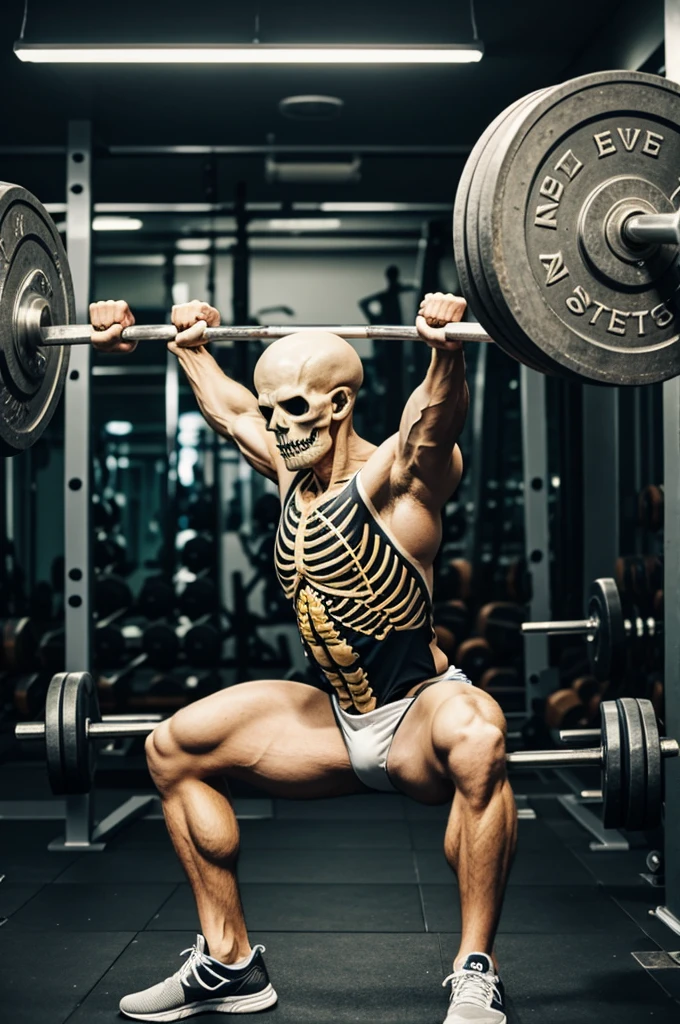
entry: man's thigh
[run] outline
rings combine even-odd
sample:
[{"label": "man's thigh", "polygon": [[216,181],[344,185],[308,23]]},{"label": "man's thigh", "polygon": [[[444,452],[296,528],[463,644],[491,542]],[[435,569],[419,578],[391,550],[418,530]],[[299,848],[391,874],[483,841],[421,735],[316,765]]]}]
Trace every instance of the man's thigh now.
[{"label": "man's thigh", "polygon": [[468,684],[449,680],[443,680],[428,687],[417,698],[404,717],[396,732],[390,748],[387,764],[388,773],[395,786],[402,792],[420,802],[433,804],[449,802],[454,796],[454,787],[444,765],[435,750],[432,737],[435,717],[447,704],[447,713],[455,715],[457,703],[466,705],[466,712],[471,702],[483,717],[495,717],[498,709],[496,703],[483,691]]},{"label": "man's thigh", "polygon": [[333,714],[328,694],[300,682],[276,680],[258,680],[232,686],[183,708],[169,722],[172,744],[178,746],[177,757],[187,758],[187,770],[203,778],[219,776],[238,779],[259,786],[272,795],[293,798],[312,798],[361,792],[364,788],[352,770],[345,745]]}]

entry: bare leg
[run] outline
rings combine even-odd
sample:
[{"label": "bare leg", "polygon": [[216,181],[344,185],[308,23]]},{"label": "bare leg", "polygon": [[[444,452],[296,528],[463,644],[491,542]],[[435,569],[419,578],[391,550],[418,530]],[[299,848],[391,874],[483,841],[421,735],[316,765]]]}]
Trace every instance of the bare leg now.
[{"label": "bare leg", "polygon": [[[444,850],[448,862],[457,875],[459,884],[462,924],[461,944],[453,964],[457,970],[462,966],[468,954],[475,951],[493,954],[493,945],[516,842],[516,808],[513,794],[506,775],[504,735],[498,726],[485,719],[480,720],[473,710],[459,708],[458,723],[447,739],[436,730],[434,736],[456,787],[456,791],[445,833]],[[450,729],[450,723],[444,723],[444,734]]]},{"label": "bare leg", "polygon": [[458,876],[462,919],[462,937],[453,967],[460,968],[470,952],[485,952],[493,956],[493,945],[508,876],[516,844],[516,807],[506,772],[505,749],[505,720],[496,702],[483,692],[463,684],[443,682],[426,690],[406,716],[394,739],[388,762],[390,776],[398,787],[417,800],[428,803],[443,803],[455,793],[445,835],[444,850],[448,862]]},{"label": "bare leg", "polygon": [[149,768],[160,795],[170,837],[194,892],[201,926],[212,957],[231,964],[247,956],[251,950],[238,889],[236,870],[239,847],[239,829],[224,776],[231,776],[259,784],[274,795],[303,798],[356,792],[361,788],[349,765],[346,749],[334,719],[326,694],[298,683],[263,681],[232,687],[181,710],[149,736],[146,747]]}]

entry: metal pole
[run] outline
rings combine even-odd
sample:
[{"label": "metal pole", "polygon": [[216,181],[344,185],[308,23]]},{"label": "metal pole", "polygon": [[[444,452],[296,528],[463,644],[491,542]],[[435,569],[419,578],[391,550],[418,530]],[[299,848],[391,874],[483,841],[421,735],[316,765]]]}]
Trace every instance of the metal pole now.
[{"label": "metal pole", "polygon": [[[667,733],[677,736],[680,722],[680,377],[663,384],[664,491],[665,506],[664,527],[664,562],[665,666],[664,670],[665,728]],[[666,906],[663,913],[657,915],[674,931],[680,934],[680,771],[677,764],[667,766],[665,790],[665,864]],[[667,78],[680,83],[680,1],[665,0],[665,53]]]},{"label": "metal pole", "polygon": [[[529,606],[530,620],[544,622],[551,619],[550,566],[550,545],[548,511],[548,451],[547,432],[546,377],[523,365],[520,371],[524,492],[525,550],[532,583],[532,596]],[[524,647],[525,656],[526,714],[531,715],[533,697],[547,695],[542,691],[554,688],[548,680],[549,660],[549,643],[547,635],[526,635]]]},{"label": "metal pole", "polygon": [[620,551],[619,532],[620,491],[619,482],[619,435],[618,394],[615,388],[584,386],[583,391],[583,481],[584,604],[588,606],[590,585],[594,579],[611,576]]},{"label": "metal pole", "polygon": [[[89,669],[91,637],[91,560],[90,481],[91,465],[90,424],[90,348],[86,346],[72,353],[65,390],[65,560],[66,670],[80,671]],[[67,158],[67,237],[69,262],[73,279],[77,317],[87,322],[90,292],[91,246],[91,125],[85,121],[73,121],[69,123]]]},{"label": "metal pole", "polygon": [[[66,670],[81,671],[90,668],[92,616],[91,600],[92,586],[91,531],[90,346],[72,352],[65,390],[65,433],[64,437],[65,483],[65,601]],[[67,247],[74,288],[76,317],[87,323],[90,293],[91,248],[91,126],[89,121],[70,121],[68,128],[67,163]],[[89,794],[67,797],[66,843],[90,843],[94,810]]]}]

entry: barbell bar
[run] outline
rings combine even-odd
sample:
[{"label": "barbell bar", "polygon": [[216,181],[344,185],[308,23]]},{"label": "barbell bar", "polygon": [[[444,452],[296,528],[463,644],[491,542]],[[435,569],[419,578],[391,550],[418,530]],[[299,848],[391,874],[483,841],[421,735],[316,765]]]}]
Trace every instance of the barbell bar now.
[{"label": "barbell bar", "polygon": [[[661,816],[662,790],[662,761],[680,754],[677,740],[659,736],[653,709],[649,701],[624,699],[602,703],[601,744],[593,748],[512,752],[506,755],[508,767],[520,768],[565,767],[595,767],[601,771],[605,827],[650,828],[658,824]],[[20,741],[40,741],[45,743],[48,774],[54,794],[87,793],[94,783],[96,742],[149,735],[158,726],[158,715],[149,718],[116,716],[102,721],[94,680],[88,672],[55,674],[48,689],[44,722],[22,723],[15,727],[15,738]]]},{"label": "barbell bar", "polygon": [[[326,331],[347,339],[398,340],[422,340],[415,327],[392,325],[306,326],[285,325],[281,326],[230,326],[208,327],[204,334],[204,341],[218,343],[259,340],[268,341],[279,339],[293,334]],[[58,325],[39,328],[39,346],[84,345],[96,340],[96,332],[88,325]],[[155,341],[168,343],[174,341],[178,332],[173,325],[136,325],[124,329],[120,337],[122,341],[135,342]],[[446,325],[445,331],[447,340],[467,342],[491,342],[492,340],[479,324],[466,322]]]}]

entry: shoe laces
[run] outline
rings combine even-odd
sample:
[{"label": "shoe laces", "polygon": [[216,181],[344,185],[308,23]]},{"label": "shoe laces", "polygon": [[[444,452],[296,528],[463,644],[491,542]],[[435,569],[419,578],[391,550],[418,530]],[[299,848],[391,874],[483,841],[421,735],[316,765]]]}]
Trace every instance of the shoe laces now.
[{"label": "shoe laces", "polygon": [[452,973],[442,983],[444,988],[450,981],[452,985],[451,1002],[467,1003],[485,1008],[489,1006],[495,998],[500,1005],[502,1000],[498,985],[498,977],[478,973],[468,970],[459,970]]},{"label": "shoe laces", "polygon": [[[200,986],[209,991],[215,990],[227,980],[224,975],[214,969],[214,961],[206,954],[201,952],[196,945],[181,951],[180,955],[189,957],[175,975],[181,982],[186,982],[191,974]],[[198,972],[200,966],[218,981],[215,985],[211,985],[200,976]],[[258,951],[265,952],[265,946],[258,945],[253,948],[253,953]]]}]

